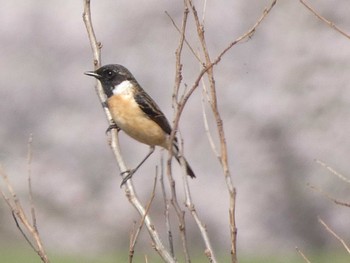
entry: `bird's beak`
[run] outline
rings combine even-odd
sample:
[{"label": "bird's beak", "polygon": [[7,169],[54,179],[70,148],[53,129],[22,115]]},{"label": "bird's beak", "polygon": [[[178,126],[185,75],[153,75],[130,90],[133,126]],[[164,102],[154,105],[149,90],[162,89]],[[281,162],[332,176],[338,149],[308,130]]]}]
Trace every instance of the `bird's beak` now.
[{"label": "bird's beak", "polygon": [[98,79],[99,79],[102,77],[94,71],[87,71],[83,73],[86,75],[91,76],[92,76]]}]

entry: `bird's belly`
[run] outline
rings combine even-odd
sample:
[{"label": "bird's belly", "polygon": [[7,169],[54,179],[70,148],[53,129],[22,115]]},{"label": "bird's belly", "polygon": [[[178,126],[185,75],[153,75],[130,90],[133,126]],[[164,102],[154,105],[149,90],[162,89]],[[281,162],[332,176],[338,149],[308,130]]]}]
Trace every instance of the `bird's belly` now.
[{"label": "bird's belly", "polygon": [[140,142],[152,146],[158,145],[164,147],[166,147],[167,136],[160,126],[152,120],[140,109],[138,105],[131,97],[119,95],[120,96],[113,96],[108,99],[108,105],[113,119],[119,128],[120,128],[127,134],[131,137]]}]

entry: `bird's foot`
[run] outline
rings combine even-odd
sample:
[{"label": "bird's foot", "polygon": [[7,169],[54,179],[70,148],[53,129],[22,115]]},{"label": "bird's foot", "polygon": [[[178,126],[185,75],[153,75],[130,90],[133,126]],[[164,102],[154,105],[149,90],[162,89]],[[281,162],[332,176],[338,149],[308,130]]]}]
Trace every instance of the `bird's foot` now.
[{"label": "bird's foot", "polygon": [[120,186],[121,187],[132,177],[136,170],[134,169],[130,169],[132,170],[127,170],[121,173],[122,176],[126,174],[126,176],[124,177]]},{"label": "bird's foot", "polygon": [[117,133],[118,131],[119,133],[120,129],[117,125],[117,124],[114,123],[110,125],[109,126],[106,130],[105,133],[107,134],[108,133],[113,129],[117,129]]}]

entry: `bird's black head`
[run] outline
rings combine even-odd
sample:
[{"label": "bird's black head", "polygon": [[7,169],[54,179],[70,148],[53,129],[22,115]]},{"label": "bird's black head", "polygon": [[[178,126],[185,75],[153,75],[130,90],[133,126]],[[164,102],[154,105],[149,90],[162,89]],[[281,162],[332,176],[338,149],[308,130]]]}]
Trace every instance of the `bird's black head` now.
[{"label": "bird's black head", "polygon": [[101,67],[95,71],[90,71],[83,73],[85,74],[97,78],[101,83],[105,93],[108,97],[112,96],[114,87],[126,80],[134,80],[134,78],[132,74],[124,66],[116,64],[110,64]]}]

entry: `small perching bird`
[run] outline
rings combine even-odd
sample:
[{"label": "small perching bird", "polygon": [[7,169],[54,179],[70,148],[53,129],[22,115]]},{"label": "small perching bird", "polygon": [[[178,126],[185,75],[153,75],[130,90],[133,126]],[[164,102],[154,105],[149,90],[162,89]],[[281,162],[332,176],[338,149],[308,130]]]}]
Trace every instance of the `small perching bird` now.
[{"label": "small perching bird", "polygon": [[[128,175],[122,180],[122,185],[129,179],[130,179],[135,172],[154,151],[155,146],[160,146],[166,149],[170,149],[170,136],[172,129],[168,121],[165,116],[151,97],[144,91],[130,72],[124,66],[116,64],[109,64],[101,67],[95,71],[91,71],[85,72],[86,75],[93,76],[101,82],[105,94],[107,98],[106,103],[117,128],[122,130],[131,137],[140,142],[150,146],[150,151],[135,169],[128,171]],[[171,148],[176,159],[180,164],[180,159],[179,150],[176,137]],[[186,167],[186,172],[191,178],[195,178],[195,174],[186,160],[184,159]]]}]

